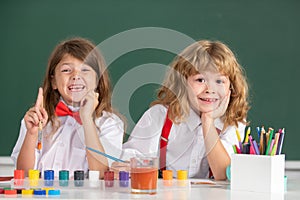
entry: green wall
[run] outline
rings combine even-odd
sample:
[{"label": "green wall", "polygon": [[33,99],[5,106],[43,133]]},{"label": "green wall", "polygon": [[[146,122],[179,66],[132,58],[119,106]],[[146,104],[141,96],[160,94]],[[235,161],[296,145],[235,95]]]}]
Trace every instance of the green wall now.
[{"label": "green wall", "polygon": [[[267,127],[271,126],[276,129],[285,127],[286,135],[283,150],[288,160],[300,160],[300,154],[296,153],[300,137],[297,124],[298,119],[300,96],[298,79],[300,58],[299,54],[300,36],[300,1],[294,0],[273,0],[241,1],[227,0],[188,1],[170,0],[166,1],[158,0],[95,0],[37,1],[29,0],[25,1],[3,0],[0,4],[0,36],[1,40],[0,51],[0,85],[2,94],[0,100],[1,111],[0,120],[1,125],[0,138],[0,156],[9,156],[18,135],[21,120],[28,108],[32,106],[35,100],[38,88],[41,84],[49,55],[59,41],[72,36],[86,37],[99,44],[115,35],[134,28],[151,27],[160,27],[176,31],[196,40],[203,39],[221,40],[230,46],[246,70],[250,86],[251,102],[252,108],[248,116],[252,128],[263,125]],[[146,47],[122,54],[109,65],[109,69],[114,86],[127,74],[132,73],[135,68],[153,63],[159,70],[159,65],[168,65],[174,57],[174,52],[170,52],[166,49]],[[155,97],[155,91],[158,86],[157,81],[163,79],[163,72],[156,75],[145,75],[156,80],[152,82],[147,80],[131,94],[128,102],[122,103],[120,99],[115,100],[116,106],[121,112],[124,107],[129,109],[130,113],[125,115],[134,121],[138,120],[149,104]],[[119,43],[120,47],[124,44],[136,42],[127,40],[123,43]],[[119,83],[124,87],[131,84]],[[137,79],[144,79],[145,74]],[[176,44],[182,42],[173,40]]]}]

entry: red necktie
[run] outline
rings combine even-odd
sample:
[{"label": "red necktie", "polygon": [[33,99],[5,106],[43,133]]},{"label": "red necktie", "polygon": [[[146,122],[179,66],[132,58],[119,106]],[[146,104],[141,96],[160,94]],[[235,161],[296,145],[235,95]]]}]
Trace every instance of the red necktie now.
[{"label": "red necktie", "polygon": [[75,112],[71,111],[61,100],[57,105],[55,111],[56,115],[59,116],[66,116],[68,115],[73,117],[78,123],[82,125],[82,124],[78,110],[77,112]]}]

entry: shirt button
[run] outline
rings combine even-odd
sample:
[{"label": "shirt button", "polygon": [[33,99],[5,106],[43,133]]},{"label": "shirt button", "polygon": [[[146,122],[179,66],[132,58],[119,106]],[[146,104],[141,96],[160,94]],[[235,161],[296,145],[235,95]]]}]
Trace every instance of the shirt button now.
[{"label": "shirt button", "polygon": [[196,163],[196,159],[193,159],[192,162],[194,165]]},{"label": "shirt button", "polygon": [[62,143],[61,142],[60,147],[64,147],[64,144]]}]

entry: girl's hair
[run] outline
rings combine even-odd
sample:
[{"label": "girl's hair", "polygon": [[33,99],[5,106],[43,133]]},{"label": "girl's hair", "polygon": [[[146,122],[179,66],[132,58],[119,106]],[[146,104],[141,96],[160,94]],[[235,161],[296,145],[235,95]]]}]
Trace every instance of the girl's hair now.
[{"label": "girl's hair", "polygon": [[229,105],[222,119],[224,123],[224,130],[228,125],[233,125],[237,126],[239,121],[246,124],[247,113],[250,107],[248,101],[248,87],[243,68],[239,64],[232,51],[224,44],[218,41],[201,40],[192,44],[185,49],[174,59],[162,85],[158,91],[157,98],[151,105],[162,104],[168,107],[168,117],[175,123],[179,123],[186,119],[189,114],[191,106],[188,99],[187,80],[190,76],[206,71],[218,72],[229,77],[231,93]]},{"label": "girl's hair", "polygon": [[44,100],[44,105],[47,112],[52,125],[56,124],[55,108],[60,99],[60,95],[58,91],[53,89],[51,83],[54,76],[55,70],[58,64],[65,55],[68,54],[82,61],[93,68],[97,75],[97,87],[95,92],[99,93],[98,99],[99,103],[95,110],[96,117],[100,117],[102,115],[102,111],[113,112],[111,102],[111,87],[106,65],[103,57],[99,51],[92,42],[86,39],[82,38],[73,38],[68,40],[63,41],[56,46],[51,55],[49,59],[45,77],[43,82]]}]

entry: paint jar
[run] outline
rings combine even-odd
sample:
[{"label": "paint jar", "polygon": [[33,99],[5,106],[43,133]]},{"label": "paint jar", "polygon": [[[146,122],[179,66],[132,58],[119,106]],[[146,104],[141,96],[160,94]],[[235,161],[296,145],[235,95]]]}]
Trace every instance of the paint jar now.
[{"label": "paint jar", "polygon": [[108,171],[104,172],[104,177],[105,187],[113,187],[114,185],[114,172],[112,171]]},{"label": "paint jar", "polygon": [[119,186],[122,187],[128,187],[129,185],[129,172],[124,171],[120,171],[119,174]]},{"label": "paint jar", "polygon": [[30,169],[28,173],[29,179],[29,185],[32,187],[37,187],[39,184],[39,176],[40,178],[39,174],[40,174],[39,170],[34,170]]},{"label": "paint jar", "polygon": [[157,191],[158,168],[158,159],[155,157],[137,157],[135,158],[131,158],[130,160],[131,172],[131,193],[140,194],[155,194]]},{"label": "paint jar", "polygon": [[41,188],[41,189],[46,191],[46,195],[48,195],[48,193],[50,190],[54,190],[54,188],[52,187],[48,187],[46,188]]},{"label": "paint jar", "polygon": [[23,170],[14,170],[14,186],[18,187],[20,186],[22,187],[24,183],[25,175],[25,171]]},{"label": "paint jar", "polygon": [[188,174],[187,170],[178,170],[177,173],[177,185],[181,187],[187,186],[188,184],[187,180]]},{"label": "paint jar", "polygon": [[0,194],[4,194],[4,189],[2,188],[0,188]]},{"label": "paint jar", "polygon": [[54,190],[49,190],[48,192],[48,196],[53,197],[61,196],[60,195],[60,190],[56,190],[52,189]]},{"label": "paint jar", "polygon": [[14,188],[17,190],[17,194],[22,194],[23,187],[22,189],[20,188],[16,188],[18,189]]},{"label": "paint jar", "polygon": [[44,173],[44,185],[47,186],[53,186],[54,184],[54,170],[45,170]]},{"label": "paint jar", "polygon": [[4,190],[4,197],[5,197],[14,198],[12,197],[16,198],[17,196],[17,190],[15,189],[6,189],[8,190]]},{"label": "paint jar", "polygon": [[226,176],[229,181],[231,180],[231,165],[228,165],[226,169]]},{"label": "paint jar", "polygon": [[177,173],[177,179],[180,180],[187,180],[187,171],[185,170],[178,170]]},{"label": "paint jar", "polygon": [[69,185],[69,171],[67,170],[60,170],[59,173],[59,186],[66,187]]},{"label": "paint jar", "polygon": [[82,187],[84,184],[84,171],[82,170],[78,170],[74,171],[74,186],[78,187]]},{"label": "paint jar", "polygon": [[162,174],[163,180],[163,185],[166,186],[172,186],[173,182],[173,171],[171,170],[163,170]]},{"label": "paint jar", "polygon": [[35,192],[33,194],[36,196],[46,196],[46,190],[42,190],[38,189],[33,191]]},{"label": "paint jar", "polygon": [[89,181],[89,186],[93,188],[99,187],[100,183],[99,179],[100,175],[100,171],[97,171],[89,170],[89,175],[88,173]]},{"label": "paint jar", "polygon": [[27,197],[29,197],[33,195],[34,190],[32,189],[26,189],[28,190],[23,189],[22,192],[22,196]]}]

